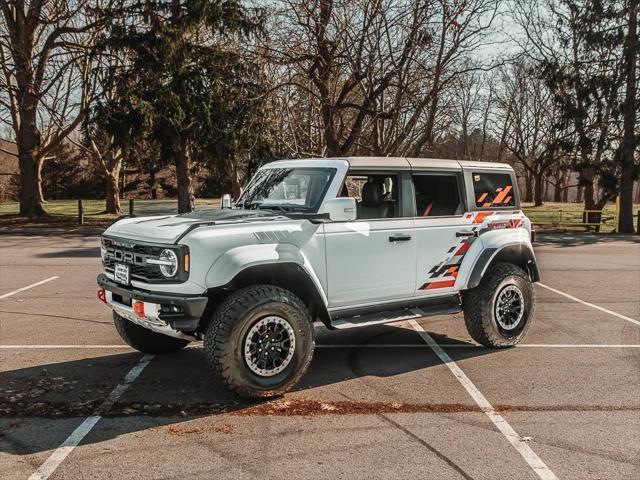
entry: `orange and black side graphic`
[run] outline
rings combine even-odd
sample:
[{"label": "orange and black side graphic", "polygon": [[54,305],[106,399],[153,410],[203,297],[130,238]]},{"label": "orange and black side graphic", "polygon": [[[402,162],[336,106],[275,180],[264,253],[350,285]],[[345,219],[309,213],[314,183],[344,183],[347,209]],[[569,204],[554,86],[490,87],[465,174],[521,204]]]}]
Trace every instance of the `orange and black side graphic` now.
[{"label": "orange and black side graphic", "polygon": [[[453,287],[456,281],[460,266],[464,257],[472,244],[477,238],[479,226],[473,226],[471,229],[477,236],[464,238],[461,242],[453,246],[447,251],[448,257],[441,263],[433,267],[429,272],[429,276],[428,281],[421,286],[419,290],[431,290],[435,289]],[[490,212],[480,212],[483,213],[492,213]]]},{"label": "orange and black side graphic", "polygon": [[475,235],[472,237],[465,237],[458,243],[448,249],[446,259],[442,262],[434,266],[428,273],[429,276],[427,280],[420,288],[420,290],[430,290],[453,287],[455,284],[461,264],[466,254],[472,245],[482,233],[497,228],[517,228],[523,225],[522,219],[514,219],[495,221],[489,219],[495,212],[489,211],[483,212],[469,213],[465,215],[465,220],[472,225],[470,229]]},{"label": "orange and black side graphic", "polygon": [[511,192],[512,188],[511,184],[506,186],[497,188],[494,193],[485,192],[480,194],[476,200],[476,206],[480,208],[487,208],[501,206],[508,206],[513,198]]}]

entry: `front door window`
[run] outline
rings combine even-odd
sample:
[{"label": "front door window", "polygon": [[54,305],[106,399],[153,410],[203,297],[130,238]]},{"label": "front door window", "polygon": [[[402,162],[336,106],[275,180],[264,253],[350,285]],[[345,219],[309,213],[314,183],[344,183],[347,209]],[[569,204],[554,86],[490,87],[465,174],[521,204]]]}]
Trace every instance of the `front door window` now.
[{"label": "front door window", "polygon": [[340,197],[350,196],[356,199],[357,219],[351,222],[329,222],[324,225],[326,238],[327,258],[327,280],[329,293],[330,307],[374,303],[412,296],[415,289],[414,279],[416,242],[412,235],[413,218],[400,218],[400,177],[399,173],[363,172],[351,171],[347,176]]}]

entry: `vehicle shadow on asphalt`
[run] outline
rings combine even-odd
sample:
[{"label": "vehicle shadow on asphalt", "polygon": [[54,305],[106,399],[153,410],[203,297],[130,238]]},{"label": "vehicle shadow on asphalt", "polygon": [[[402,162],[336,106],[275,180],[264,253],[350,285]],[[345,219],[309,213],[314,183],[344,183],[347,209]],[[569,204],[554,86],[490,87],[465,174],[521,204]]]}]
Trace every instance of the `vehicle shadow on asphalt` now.
[{"label": "vehicle shadow on asphalt", "polygon": [[[109,393],[140,358],[139,352],[117,354],[41,365],[0,373],[0,452],[24,455],[55,449],[87,416],[93,415]],[[187,420],[224,413],[235,415],[269,415],[271,402],[242,399],[214,385],[206,369],[202,349],[195,346],[174,354],[155,357],[131,386],[103,417],[118,417],[117,426],[100,428],[100,423],[82,442],[86,444],[105,441],[128,433],[181,423]],[[413,330],[389,325],[333,333],[322,327],[317,328],[317,347],[310,368],[302,380],[286,398],[309,397],[323,400],[322,387],[331,386],[340,393],[343,383],[367,377],[366,387],[378,389],[382,399],[397,398],[396,386],[386,384],[383,379],[443,365],[440,360]],[[462,349],[466,358],[489,354],[496,351],[478,347]],[[433,339],[440,344],[464,342],[431,332]],[[305,415],[298,412],[290,412],[277,410],[276,415]],[[366,384],[350,387],[361,391]]]}]

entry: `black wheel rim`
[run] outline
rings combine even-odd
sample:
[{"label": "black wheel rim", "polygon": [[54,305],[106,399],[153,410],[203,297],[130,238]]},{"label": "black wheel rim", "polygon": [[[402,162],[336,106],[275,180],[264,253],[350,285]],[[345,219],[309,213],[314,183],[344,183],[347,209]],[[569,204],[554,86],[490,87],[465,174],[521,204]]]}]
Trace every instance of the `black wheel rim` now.
[{"label": "black wheel rim", "polygon": [[281,317],[272,315],[261,319],[253,325],[245,337],[244,348],[244,356],[247,366],[254,374],[264,377],[270,377],[282,372],[291,362],[295,349],[295,337],[293,329],[287,320]]},{"label": "black wheel rim", "polygon": [[525,307],[524,296],[521,290],[515,285],[511,284],[506,286],[500,291],[496,297],[495,306],[495,318],[500,328],[508,332],[513,332],[520,324],[524,316]]}]

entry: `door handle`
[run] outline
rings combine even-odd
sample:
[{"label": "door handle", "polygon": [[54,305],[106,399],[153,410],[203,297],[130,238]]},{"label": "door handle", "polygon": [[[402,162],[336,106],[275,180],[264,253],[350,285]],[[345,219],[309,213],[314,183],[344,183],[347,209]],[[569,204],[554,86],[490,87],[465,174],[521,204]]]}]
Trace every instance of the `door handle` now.
[{"label": "door handle", "polygon": [[477,235],[476,232],[472,231],[459,231],[457,232],[456,233],[456,237],[474,237]]},{"label": "door handle", "polygon": [[389,242],[395,243],[396,242],[409,241],[411,240],[411,236],[409,235],[391,235],[393,236],[389,236]]}]

